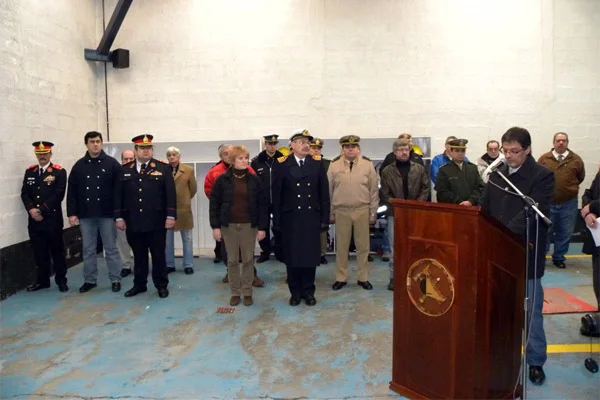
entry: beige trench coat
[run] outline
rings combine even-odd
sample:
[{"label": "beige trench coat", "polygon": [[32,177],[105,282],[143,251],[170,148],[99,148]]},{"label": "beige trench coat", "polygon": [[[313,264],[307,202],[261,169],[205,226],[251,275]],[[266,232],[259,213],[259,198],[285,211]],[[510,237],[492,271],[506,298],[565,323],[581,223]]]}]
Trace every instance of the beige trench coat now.
[{"label": "beige trench coat", "polygon": [[176,188],[177,202],[177,218],[174,230],[176,231],[189,230],[194,228],[194,218],[191,207],[191,199],[196,195],[197,189],[197,183],[193,167],[180,162],[178,171],[174,176]]}]

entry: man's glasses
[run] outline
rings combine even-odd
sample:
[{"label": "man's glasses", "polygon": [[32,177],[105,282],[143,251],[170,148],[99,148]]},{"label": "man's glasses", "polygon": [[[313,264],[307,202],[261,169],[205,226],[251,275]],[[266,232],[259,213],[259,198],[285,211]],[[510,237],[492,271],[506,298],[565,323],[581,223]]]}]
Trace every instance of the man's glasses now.
[{"label": "man's glasses", "polygon": [[506,155],[506,154],[517,155],[521,153],[522,151],[526,150],[526,148],[516,149],[505,149],[503,146],[500,150],[502,153]]}]

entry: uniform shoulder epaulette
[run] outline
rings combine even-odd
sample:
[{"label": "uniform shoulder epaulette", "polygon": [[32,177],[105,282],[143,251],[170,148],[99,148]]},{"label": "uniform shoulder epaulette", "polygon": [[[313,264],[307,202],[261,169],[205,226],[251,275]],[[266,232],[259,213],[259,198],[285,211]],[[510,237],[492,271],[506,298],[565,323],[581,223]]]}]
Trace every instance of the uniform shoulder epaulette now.
[{"label": "uniform shoulder epaulette", "polygon": [[315,155],[311,157],[313,158],[313,159],[317,161],[321,161],[322,157],[318,155]]},{"label": "uniform shoulder epaulette", "polygon": [[339,155],[337,156],[330,161],[334,162],[340,159],[341,157],[341,155]]},{"label": "uniform shoulder epaulette", "polygon": [[280,163],[282,163],[286,161],[288,157],[289,156],[284,156],[277,158],[277,161]]},{"label": "uniform shoulder epaulette", "polygon": [[362,158],[366,160],[371,161],[371,159],[366,156],[362,155]]},{"label": "uniform shoulder epaulette", "polygon": [[30,170],[34,169],[39,166],[36,164],[35,164],[30,166],[26,169]]},{"label": "uniform shoulder epaulette", "polygon": [[61,170],[64,168],[60,165],[56,164],[52,164],[52,167],[56,170]]},{"label": "uniform shoulder epaulette", "polygon": [[155,160],[163,164],[168,164],[168,163],[162,160],[158,159]]},{"label": "uniform shoulder epaulette", "polygon": [[257,155],[250,160],[252,162],[258,159],[258,155]]}]

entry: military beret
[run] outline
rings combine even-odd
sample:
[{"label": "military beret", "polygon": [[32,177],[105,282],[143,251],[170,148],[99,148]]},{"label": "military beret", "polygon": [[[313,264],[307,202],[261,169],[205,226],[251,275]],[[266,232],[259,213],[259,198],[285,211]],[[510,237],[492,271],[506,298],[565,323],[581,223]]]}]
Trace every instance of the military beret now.
[{"label": "military beret", "polygon": [[152,139],[153,141],[153,135],[147,134],[142,134],[132,138],[132,142],[137,146],[153,146]]},{"label": "military beret", "polygon": [[340,145],[359,145],[360,139],[360,137],[355,135],[346,135],[348,136],[343,136],[340,140]]},{"label": "military beret", "polygon": [[52,142],[46,141],[37,141],[32,143],[32,146],[34,146],[34,153],[37,154],[45,154],[49,153],[54,145]]},{"label": "military beret", "polygon": [[264,142],[267,143],[274,144],[278,143],[279,140],[278,139],[279,135],[275,134],[271,134],[273,135],[268,135],[264,136]]},{"label": "military beret", "polygon": [[468,141],[467,139],[453,139],[448,142],[450,148],[459,148],[466,149]]},{"label": "military beret", "polygon": [[311,147],[318,147],[322,148],[324,144],[324,142],[322,139],[318,138],[313,138],[313,139],[310,144]]},{"label": "military beret", "polygon": [[310,141],[314,140],[313,139],[308,130],[304,129],[305,130],[301,130],[297,131],[291,136],[290,141],[291,142],[299,138],[306,138]]}]

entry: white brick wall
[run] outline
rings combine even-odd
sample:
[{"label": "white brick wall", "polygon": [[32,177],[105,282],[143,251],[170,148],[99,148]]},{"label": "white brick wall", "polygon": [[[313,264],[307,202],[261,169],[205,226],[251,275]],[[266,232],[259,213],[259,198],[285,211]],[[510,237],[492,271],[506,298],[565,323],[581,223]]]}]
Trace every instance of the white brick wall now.
[{"label": "white brick wall", "polygon": [[[109,104],[111,141],[127,141],[136,133],[151,132],[160,140],[201,140],[219,138],[256,138],[275,130],[285,135],[302,126],[327,139],[351,133],[369,137],[394,136],[403,131],[432,136],[434,153],[441,151],[444,138],[452,133],[470,139],[472,159],[482,154],[486,140],[498,137],[512,125],[523,125],[534,134],[534,154],[538,156],[550,148],[552,135],[562,129],[571,135],[571,148],[585,159],[588,170],[588,187],[600,159],[600,0],[513,0],[497,1],[451,0],[135,0],[113,47],[131,50],[131,68],[122,70],[109,69]],[[68,168],[83,151],[82,134],[93,128],[105,133],[104,76],[101,67],[82,59],[83,47],[94,47],[101,36],[100,0],[7,1],[1,2],[0,122],[2,129],[0,155],[6,163],[0,175],[8,190],[3,191],[0,224],[14,228],[0,232],[0,246],[26,239],[23,211],[17,196],[24,167],[34,162],[29,143],[42,135],[57,142],[55,160]],[[106,0],[106,21],[110,18],[117,0]]]},{"label": "white brick wall", "polygon": [[511,0],[507,1],[443,0],[296,0],[248,1],[173,0],[167,1],[135,1],[114,46],[131,49],[131,69],[109,71],[109,91],[112,140],[125,141],[140,132],[154,132],[160,141],[261,136],[275,130],[286,135],[298,127],[308,127],[315,134],[328,138],[350,133],[366,136],[394,136],[403,131],[432,136],[434,152],[441,152],[444,138],[451,134],[469,138],[473,160],[483,153],[487,139],[498,139],[510,126],[521,125],[532,131],[536,158],[551,147],[552,135],[561,129],[571,134],[571,148],[583,156],[589,170],[588,186],[600,156],[600,0]]},{"label": "white brick wall", "polygon": [[25,169],[36,162],[31,142],[43,139],[51,141],[56,145],[52,161],[69,168],[84,151],[83,136],[86,131],[98,129],[97,117],[95,66],[85,61],[83,57],[83,47],[97,45],[96,32],[97,14],[95,0],[59,0],[45,1],[23,0],[0,1],[0,157],[2,164],[0,171],[0,201],[2,205],[0,213],[0,247],[27,240],[27,216],[20,199],[20,189]]}]

